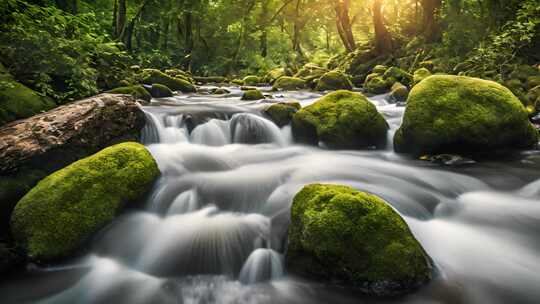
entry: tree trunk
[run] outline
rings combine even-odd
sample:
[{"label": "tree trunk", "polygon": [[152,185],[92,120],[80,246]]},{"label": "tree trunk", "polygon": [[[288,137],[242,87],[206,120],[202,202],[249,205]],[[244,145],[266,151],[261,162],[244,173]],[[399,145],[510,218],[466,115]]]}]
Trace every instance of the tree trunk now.
[{"label": "tree trunk", "polygon": [[293,28],[293,36],[292,41],[293,49],[301,58],[305,58],[301,47],[300,34],[301,28],[302,26],[300,22],[300,14],[301,0],[297,0],[295,8],[295,14]]},{"label": "tree trunk", "polygon": [[442,39],[440,26],[438,20],[438,14],[441,8],[442,0],[422,0],[423,14],[423,32],[426,42],[437,42]]},{"label": "tree trunk", "polygon": [[348,53],[352,51],[356,48],[354,37],[352,31],[352,27],[351,22],[349,16],[349,7],[350,5],[349,0],[334,0],[334,7],[336,14],[336,24],[339,35]]},{"label": "tree trunk", "polygon": [[121,37],[123,32],[124,32],[126,22],[127,6],[127,0],[118,0],[118,9],[116,21],[116,37],[119,38]]},{"label": "tree trunk", "polygon": [[185,61],[184,63],[184,67],[187,71],[191,70],[192,57],[192,53],[194,45],[193,36],[193,16],[191,10],[184,12],[184,57]]},{"label": "tree trunk", "polygon": [[375,32],[375,45],[376,51],[380,54],[382,54],[391,52],[393,48],[393,44],[391,36],[386,27],[384,23],[384,18],[382,15],[382,5],[381,0],[374,0],[373,7],[373,21]]},{"label": "tree trunk", "polygon": [[117,32],[116,30],[116,26],[118,10],[118,0],[114,0],[113,9],[112,27],[112,32],[115,36]]},{"label": "tree trunk", "polygon": [[64,11],[75,15],[78,11],[78,0],[55,0],[55,3],[58,8]]},{"label": "tree trunk", "polygon": [[168,47],[169,35],[170,22],[170,18],[168,17],[166,17],[164,21],[163,30],[162,40],[161,47],[162,50],[167,51]]}]

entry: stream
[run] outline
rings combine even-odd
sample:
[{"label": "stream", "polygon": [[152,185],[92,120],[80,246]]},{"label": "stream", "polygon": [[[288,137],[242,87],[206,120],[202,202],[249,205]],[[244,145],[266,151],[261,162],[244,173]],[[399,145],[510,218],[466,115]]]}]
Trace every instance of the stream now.
[{"label": "stream", "polygon": [[[141,139],[158,162],[162,175],[141,208],[128,211],[94,237],[88,254],[58,265],[43,267],[30,265],[26,271],[0,284],[0,303],[202,303],[492,303],[538,303],[540,295],[540,152],[526,151],[509,159],[448,166],[413,159],[393,152],[390,143],[386,150],[331,150],[294,144],[290,126],[279,128],[262,114],[262,109],[270,103],[295,99],[305,106],[315,101],[321,94],[306,91],[272,92],[275,98],[256,101],[242,101],[240,88],[230,86],[228,95],[187,94],[156,100],[143,107],[147,120]],[[304,185],[313,182],[344,184],[381,196],[399,212],[433,260],[437,270],[432,282],[410,295],[392,299],[379,299],[365,296],[355,291],[289,275],[283,261],[292,198]],[[386,94],[370,98],[390,124],[389,141],[400,124],[405,108],[387,101]]]}]

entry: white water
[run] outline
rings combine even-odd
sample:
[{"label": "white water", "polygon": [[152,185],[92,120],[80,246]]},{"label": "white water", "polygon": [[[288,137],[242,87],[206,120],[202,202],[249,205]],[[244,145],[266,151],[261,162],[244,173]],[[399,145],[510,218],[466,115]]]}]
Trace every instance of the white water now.
[{"label": "white water", "polygon": [[[92,243],[91,253],[67,265],[36,270],[0,287],[2,303],[42,302],[48,303],[387,303],[537,303],[540,296],[540,156],[532,152],[518,160],[478,164],[457,168],[438,167],[397,155],[391,151],[331,151],[293,144],[289,126],[280,129],[260,114],[260,109],[269,101],[241,102],[238,90],[233,89],[229,97],[185,96],[171,98],[144,108],[148,122],[143,134],[143,140],[157,161],[162,173],[146,203],[145,209],[123,215],[100,233]],[[437,266],[438,272],[433,282],[409,296],[391,300],[379,300],[364,297],[356,292],[305,280],[286,273],[283,260],[291,200],[302,186],[314,182],[343,183],[381,196],[400,212]],[[391,127],[389,140],[400,123],[404,108],[386,102],[384,96],[376,96],[371,100],[385,116]],[[279,101],[295,96],[304,106],[312,102],[320,95],[306,92],[285,92]],[[190,129],[190,119],[208,117]]]}]

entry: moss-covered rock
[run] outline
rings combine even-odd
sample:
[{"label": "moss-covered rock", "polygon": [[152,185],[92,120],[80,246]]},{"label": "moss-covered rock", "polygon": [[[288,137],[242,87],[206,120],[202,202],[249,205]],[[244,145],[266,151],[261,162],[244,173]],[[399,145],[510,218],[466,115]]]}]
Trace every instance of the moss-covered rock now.
[{"label": "moss-covered rock", "polygon": [[364,88],[366,92],[373,94],[382,94],[388,91],[391,87],[393,83],[391,83],[383,78],[380,74],[372,73],[373,74],[369,74],[364,83]]},{"label": "moss-covered rock", "polygon": [[377,65],[372,69],[372,73],[379,74],[381,75],[385,73],[388,68],[387,66],[383,65]]},{"label": "moss-covered rock", "polygon": [[46,111],[56,106],[53,100],[47,97],[40,96],[39,94],[22,84],[14,80],[4,67],[0,63],[0,126],[11,121],[32,116],[33,115]]},{"label": "moss-covered rock", "polygon": [[187,79],[178,77],[173,77],[166,74],[158,70],[154,69],[145,69],[143,72],[143,83],[150,85],[155,83],[164,85],[174,91],[188,92],[195,92],[196,88]]},{"label": "moss-covered rock", "polygon": [[289,124],[291,121],[293,116],[301,107],[299,103],[295,102],[296,103],[281,103],[273,104],[266,108],[264,112],[277,126],[282,127]]},{"label": "moss-covered rock", "polygon": [[540,76],[531,76],[527,78],[527,82],[526,82],[528,90],[529,89],[531,89],[535,87],[540,86]]},{"label": "moss-covered rock", "polygon": [[468,155],[483,153],[492,153],[496,150],[532,148],[538,143],[538,133],[529,122],[525,108],[511,91],[499,84],[491,81],[461,76],[443,75],[434,75],[427,78],[413,88],[410,92],[402,124],[394,138],[394,146],[397,152],[405,152],[417,155],[430,154],[452,153]]},{"label": "moss-covered rock", "polygon": [[217,88],[214,90],[212,90],[212,94],[216,95],[220,95],[229,94],[230,92],[230,91],[224,88]]},{"label": "moss-covered rock", "polygon": [[234,79],[230,81],[232,82],[230,83],[237,85],[244,85],[244,81],[241,79]]},{"label": "moss-covered rock", "polygon": [[381,147],[385,145],[388,126],[385,120],[377,110],[375,106],[369,102],[365,96],[359,93],[343,90],[339,90],[326,95],[321,98],[314,103],[308,106],[303,108],[294,114],[292,122],[292,129],[295,139],[302,143],[317,144],[320,140],[330,148],[362,148],[374,146]]},{"label": "moss-covered rock", "polygon": [[107,93],[116,94],[126,94],[131,95],[137,99],[140,99],[148,102],[151,100],[152,96],[143,86],[139,85],[132,85],[134,86],[121,87],[113,89],[107,92]]},{"label": "moss-covered rock", "polygon": [[151,91],[150,90],[152,97],[157,98],[172,97],[173,95],[173,93],[167,86],[159,84],[152,84]]},{"label": "moss-covered rock", "polygon": [[387,296],[403,294],[411,291],[430,280],[432,275],[431,261],[422,247],[412,234],[404,220],[384,201],[379,197],[341,185],[312,184],[304,187],[294,198],[291,210],[291,222],[289,228],[286,261],[288,269],[292,272],[322,280],[358,288],[367,293],[382,296]]},{"label": "moss-covered rock", "polygon": [[63,257],[77,249],[94,233],[113,219],[128,203],[136,200],[147,191],[160,173],[156,163],[144,146],[134,142],[119,144],[105,149],[93,155],[78,161],[50,175],[41,181],[17,203],[11,218],[11,230],[16,241],[27,253],[30,258],[43,261]]},{"label": "moss-covered rock", "polygon": [[432,73],[426,68],[420,68],[415,71],[413,75],[413,85],[415,85],[422,81],[424,79],[432,75]]},{"label": "moss-covered rock", "polygon": [[398,82],[396,82],[391,88],[390,98],[397,102],[402,102],[406,101],[409,93],[409,91],[406,86]]},{"label": "moss-covered rock", "polygon": [[265,82],[272,84],[278,79],[283,76],[287,76],[287,74],[284,68],[275,68],[277,69],[273,69],[268,72],[265,77]]},{"label": "moss-covered rock", "polygon": [[326,73],[319,79],[317,83],[316,90],[320,91],[333,90],[337,90],[341,89],[350,90],[352,89],[352,84],[348,77],[342,73],[338,71],[331,71]]},{"label": "moss-covered rock", "polygon": [[420,62],[418,66],[421,68],[424,68],[428,70],[428,71],[432,71],[435,67],[435,64],[433,60],[428,60]]},{"label": "moss-covered rock", "polygon": [[396,82],[399,82],[407,86],[411,85],[413,81],[413,75],[412,75],[401,69],[397,67],[392,67],[390,68],[384,72],[383,77],[386,81],[391,83],[391,85]]},{"label": "moss-covered rock", "polygon": [[306,63],[293,77],[305,79],[309,77],[314,77],[318,78],[325,74],[328,70],[315,64],[311,63]]},{"label": "moss-covered rock", "polygon": [[244,92],[241,98],[243,100],[258,100],[263,99],[265,98],[262,92],[256,89],[252,89],[254,90],[250,90],[244,91]]},{"label": "moss-covered rock", "polygon": [[304,89],[308,86],[307,85],[306,81],[300,78],[284,76],[276,80],[273,86],[274,91],[275,90],[291,90]]},{"label": "moss-covered rock", "polygon": [[249,86],[254,86],[259,84],[262,82],[259,76],[250,75],[243,78],[243,84]]}]

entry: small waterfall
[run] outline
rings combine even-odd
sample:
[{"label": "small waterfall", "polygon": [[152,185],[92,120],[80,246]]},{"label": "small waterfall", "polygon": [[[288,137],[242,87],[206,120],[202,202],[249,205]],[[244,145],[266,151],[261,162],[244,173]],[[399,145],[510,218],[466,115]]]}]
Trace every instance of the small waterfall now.
[{"label": "small waterfall", "polygon": [[251,144],[266,143],[276,143],[281,146],[286,145],[286,140],[283,136],[279,128],[272,122],[262,117],[247,113],[240,113],[233,116],[230,122],[232,138],[234,143],[247,143]]},{"label": "small waterfall", "polygon": [[222,146],[231,143],[230,126],[228,121],[225,121],[216,119],[212,119],[204,124],[198,126],[192,131],[191,135],[191,139],[193,143],[206,145],[211,146]]},{"label": "small waterfall", "polygon": [[273,249],[260,248],[252,252],[243,266],[240,272],[239,281],[245,284],[251,284],[266,281],[280,277],[284,275],[283,261],[283,257]]}]

